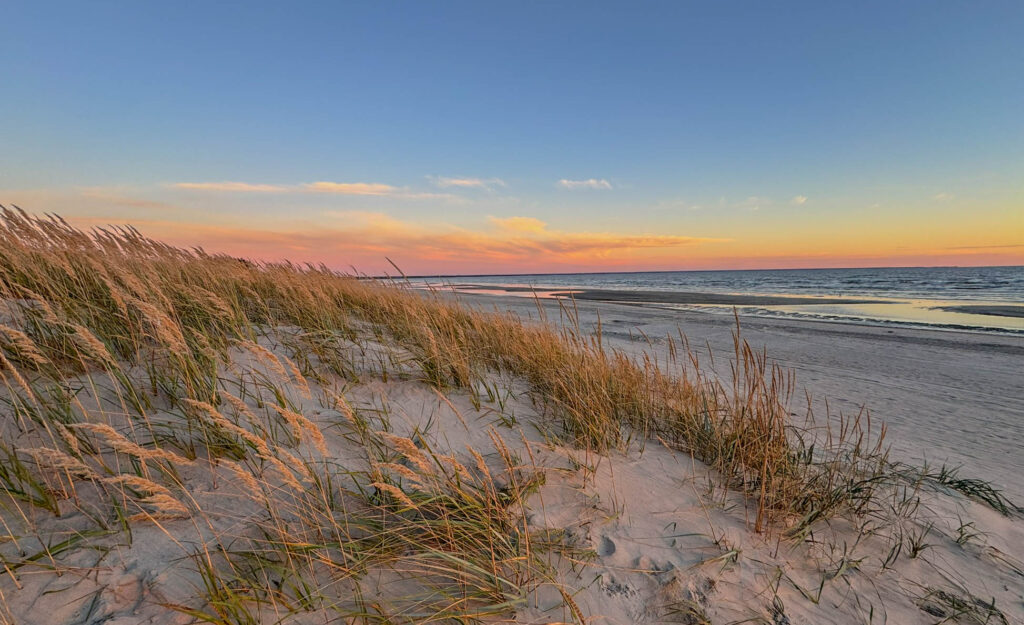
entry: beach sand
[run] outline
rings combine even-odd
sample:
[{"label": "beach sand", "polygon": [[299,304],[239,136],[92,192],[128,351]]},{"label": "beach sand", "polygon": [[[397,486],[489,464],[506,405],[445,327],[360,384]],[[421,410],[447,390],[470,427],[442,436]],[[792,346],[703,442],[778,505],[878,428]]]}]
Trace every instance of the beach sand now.
[{"label": "beach sand", "polygon": [[[451,562],[398,552],[356,577],[340,579],[324,566],[339,554],[324,544],[278,575],[275,550],[266,532],[284,531],[293,549],[324,540],[315,500],[300,499],[320,468],[333,467],[340,487],[351,489],[372,467],[414,476],[403,488],[426,507],[420,488],[452,493],[452,483],[481,483],[497,500],[519,480],[541,475],[523,502],[520,522],[533,538],[546,577],[520,579],[525,594],[494,615],[480,615],[480,622],[625,624],[630,623],[908,624],[1024,622],[1024,518],[1018,510],[1006,514],[933,480],[912,480],[860,516],[840,515],[809,525],[809,532],[787,537],[786,526],[755,532],[756,503],[723,485],[722,477],[687,452],[637,437],[623,448],[600,453],[562,442],[522,379],[500,374],[487,375],[477,396],[455,387],[436,388],[426,382],[414,354],[366,327],[358,341],[337,344],[352,379],[324,378],[327,386],[280,367],[292,357],[297,329],[284,327],[261,339],[262,348],[235,349],[220,382],[227,388],[241,388],[243,379],[282,383],[283,400],[309,420],[299,434],[260,456],[294,458],[281,466],[197,459],[176,466],[174,493],[188,505],[165,516],[132,521],[130,538],[114,528],[76,548],[37,558],[89,530],[89,485],[54,516],[12,500],[1,518],[10,540],[0,545],[8,571],[0,576],[0,623],[189,624],[197,613],[225,624],[245,623],[414,622],[453,585],[432,579],[424,565],[449,569]],[[989,480],[1019,502],[1024,500],[1022,341],[1017,337],[743,318],[743,337],[782,365],[795,369],[800,387],[813,393],[816,413],[855,414],[866,405],[877,429],[886,421],[895,459],[963,465],[963,476]],[[728,371],[735,320],[728,316],[586,300],[577,306],[583,328],[602,326],[604,347],[666,360],[666,337],[682,331],[705,367]],[[536,303],[526,298],[458,295],[472,306],[538,318]],[[264,399],[222,413],[264,427],[278,423],[269,390]],[[183,428],[182,409],[156,404],[147,417],[171,431]],[[3,438],[21,450],[40,445],[39,438],[7,421]],[[280,597],[262,605],[247,600],[253,579]],[[108,397],[104,418],[124,432],[126,421],[114,397]],[[437,467],[462,465],[462,478],[438,478]],[[559,321],[559,302],[541,300],[549,321]],[[418,469],[428,448],[436,468]],[[390,464],[373,464],[373,453],[391,454]],[[115,457],[96,441],[109,467]],[[512,576],[523,556],[503,568]],[[248,562],[269,562],[246,574]],[[217,576],[200,575],[207,561]],[[258,477],[261,493],[245,486]]]},{"label": "beach sand", "polygon": [[[796,371],[799,384],[815,398],[816,413],[824,414],[825,398],[833,410],[851,414],[863,407],[889,428],[889,441],[900,458],[963,466],[966,473],[992,481],[1022,502],[1024,497],[1024,337],[956,331],[921,329],[743,316],[740,320],[743,337],[755,347],[764,348],[773,360]],[[600,314],[607,345],[634,353],[651,348],[642,334],[650,338],[655,348],[665,345],[665,337],[684,333],[695,350],[707,345],[717,354],[730,354],[735,320],[729,315],[583,300],[575,293],[581,322],[594,327]],[[460,299],[479,307],[514,311],[523,316],[536,316],[537,301],[522,298],[459,294]],[[541,300],[550,318],[558,319],[558,302]]]},{"label": "beach sand", "polygon": [[938,309],[951,312],[963,312],[983,315],[1024,318],[1024,306],[1012,305],[1006,305],[1002,306],[996,305],[959,305],[957,306],[944,306],[938,307]]}]

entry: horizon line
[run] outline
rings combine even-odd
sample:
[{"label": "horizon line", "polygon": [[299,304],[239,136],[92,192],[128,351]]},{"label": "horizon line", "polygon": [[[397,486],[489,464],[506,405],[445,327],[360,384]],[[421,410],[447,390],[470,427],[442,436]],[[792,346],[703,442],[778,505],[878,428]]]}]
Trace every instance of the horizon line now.
[{"label": "horizon line", "polygon": [[[604,275],[619,275],[661,273],[695,273],[718,272],[758,272],[781,271],[817,271],[867,269],[962,269],[1005,268],[1024,268],[1024,264],[1018,265],[904,265],[882,266],[818,267],[788,268],[783,267],[769,268],[729,269],[683,269],[659,270],[603,271],[538,272],[500,273],[442,274],[437,273],[409,275],[403,273],[401,277],[410,279],[439,278],[507,277],[526,276]],[[398,276],[384,275],[367,276],[373,278],[394,278]]]}]

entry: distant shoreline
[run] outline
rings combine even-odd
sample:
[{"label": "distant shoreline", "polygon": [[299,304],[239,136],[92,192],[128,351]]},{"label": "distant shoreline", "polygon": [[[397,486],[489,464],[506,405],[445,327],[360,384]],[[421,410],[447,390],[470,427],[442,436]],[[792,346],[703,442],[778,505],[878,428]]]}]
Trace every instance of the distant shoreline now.
[{"label": "distant shoreline", "polygon": [[[434,279],[459,278],[549,276],[602,275],[664,274],[669,273],[706,273],[729,272],[767,272],[790,271],[832,271],[882,269],[951,269],[1024,268],[1024,265],[893,265],[891,266],[872,266],[862,267],[858,266],[842,267],[785,268],[785,267],[733,269],[678,269],[611,271],[530,272],[510,273],[454,274],[432,274],[404,275],[409,279]],[[369,276],[374,279],[395,279],[395,276],[386,275]]]},{"label": "distant shoreline", "polygon": [[468,285],[453,285],[460,291],[476,291],[480,290],[501,291],[512,293],[537,292],[549,297],[572,297],[578,300],[620,302],[671,304],[756,306],[822,304],[883,304],[892,302],[876,299],[857,299],[796,296],[729,294],[699,292],[637,290],[550,288],[537,289],[529,287],[513,286]]},{"label": "distant shoreline", "polygon": [[[934,302],[935,306],[911,299],[848,298],[769,294],[720,293],[697,291],[671,291],[557,287],[535,287],[514,285],[464,284],[447,284],[428,287],[466,295],[482,295],[519,299],[536,297],[542,300],[570,298],[580,302],[586,301],[652,307],[738,308],[741,314],[765,318],[782,317],[790,319],[903,327],[910,327],[1017,335],[1024,335],[1024,327],[1019,327],[1019,320],[1024,319],[1024,305],[997,302],[977,303]],[[992,319],[992,324],[979,320],[979,315]],[[906,316],[908,310],[920,312]],[[945,318],[933,317],[945,314]]]}]

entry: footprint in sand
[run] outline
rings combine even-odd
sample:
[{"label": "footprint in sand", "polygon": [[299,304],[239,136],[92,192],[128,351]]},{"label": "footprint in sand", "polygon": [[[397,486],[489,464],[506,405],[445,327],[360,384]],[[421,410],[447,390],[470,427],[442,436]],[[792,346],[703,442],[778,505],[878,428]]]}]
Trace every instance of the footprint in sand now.
[{"label": "footprint in sand", "polygon": [[606,536],[602,536],[597,550],[597,554],[602,557],[605,557],[614,554],[616,550],[616,545],[611,539]]}]

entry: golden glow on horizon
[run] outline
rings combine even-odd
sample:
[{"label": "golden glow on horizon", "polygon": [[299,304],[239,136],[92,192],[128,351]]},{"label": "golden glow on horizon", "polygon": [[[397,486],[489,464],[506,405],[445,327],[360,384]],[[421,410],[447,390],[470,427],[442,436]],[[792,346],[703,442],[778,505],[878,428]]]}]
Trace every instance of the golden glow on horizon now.
[{"label": "golden glow on horizon", "polygon": [[502,218],[491,216],[489,220],[500,228],[510,231],[539,234],[545,231],[547,227],[546,223],[538,219],[530,217],[512,217]]},{"label": "golden glow on horizon", "polygon": [[[739,240],[672,236],[550,231],[538,224],[509,218],[512,225],[484,232],[452,228],[429,230],[376,213],[347,212],[330,214],[332,223],[321,227],[282,231],[151,220],[132,221],[145,234],[183,247],[199,246],[208,250],[257,259],[321,262],[338,269],[353,267],[364,273],[378,273],[390,270],[385,257],[393,259],[406,273],[495,273],[624,270],[803,268],[863,266],[932,265],[1024,265],[1024,244],[1004,243],[926,247],[894,251],[883,242],[872,245],[847,235],[844,241],[820,244],[802,251],[787,242],[762,240],[756,248]],[[111,220],[100,218],[70,218],[71,223],[85,227],[107,224]]]},{"label": "golden glow on horizon", "polygon": [[[1024,211],[1014,202],[981,210],[941,213],[925,205],[896,211],[872,208],[845,212],[803,208],[806,202],[785,202],[802,208],[797,216],[766,208],[732,211],[666,211],[638,221],[641,227],[658,232],[619,232],[616,224],[575,228],[556,228],[533,216],[515,215],[474,217],[461,227],[434,218],[428,221],[399,218],[384,211],[301,208],[266,208],[254,214],[228,204],[219,211],[219,189],[206,188],[213,195],[192,208],[140,197],[124,188],[89,187],[70,191],[0,191],[0,196],[36,213],[53,212],[82,227],[132,223],[149,236],[183,247],[199,246],[211,251],[258,259],[324,263],[336,269],[354,268],[372,274],[388,271],[387,256],[409,274],[784,268],[923,265],[1024,265]],[[410,193],[389,185],[355,187],[363,195],[393,190],[385,199],[405,198]]]}]

